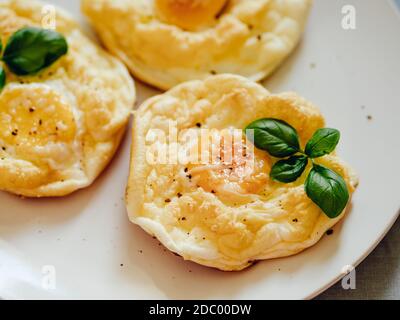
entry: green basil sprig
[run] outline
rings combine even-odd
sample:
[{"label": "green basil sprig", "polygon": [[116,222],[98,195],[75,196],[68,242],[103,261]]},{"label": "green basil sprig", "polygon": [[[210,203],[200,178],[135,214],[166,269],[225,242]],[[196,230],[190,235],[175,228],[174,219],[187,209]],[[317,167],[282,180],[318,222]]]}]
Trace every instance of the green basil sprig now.
[{"label": "green basil sprig", "polygon": [[6,82],[6,74],[4,69],[3,66],[0,65],[0,93],[1,91],[4,87]]},{"label": "green basil sprig", "polygon": [[[3,66],[0,63],[0,92],[1,92],[5,85],[6,79],[6,74]],[[2,51],[3,50],[2,43],[0,40],[0,55]]]},{"label": "green basil sprig", "polygon": [[249,130],[253,130],[254,134],[254,145],[258,148],[266,151],[273,156],[282,158],[285,157],[290,156],[296,153],[300,150],[300,146],[296,130],[288,124],[280,120],[274,119],[260,119],[250,124],[246,129]]},{"label": "green basil sprig", "polygon": [[314,165],[312,170],[310,172],[305,183],[305,189],[308,196],[311,199],[331,218],[335,218],[340,215],[347,205],[349,198],[349,193],[345,182],[343,178],[335,172],[321,165]]},{"label": "green basil sprig", "polygon": [[302,154],[298,156],[293,156],[287,159],[281,160],[276,163],[273,167],[270,174],[275,180],[286,183],[290,183],[296,181],[302,174],[306,168],[308,164],[308,158]]},{"label": "green basil sprig", "polygon": [[335,172],[330,169],[315,163],[314,159],[327,155],[334,151],[340,139],[340,133],[337,129],[325,128],[317,130],[313,136],[308,142],[304,151],[300,147],[299,138],[295,129],[287,123],[281,120],[270,118],[256,120],[246,127],[246,134],[257,148],[267,151],[271,156],[284,159],[277,161],[272,168],[270,175],[272,179],[284,183],[290,183],[295,181],[302,176],[307,167],[309,162],[312,161],[313,167],[310,171],[305,183],[305,190],[307,195],[315,204],[319,206],[328,217],[333,219],[339,216],[346,206],[349,200],[349,192],[346,184],[343,178]]},{"label": "green basil sprig", "polygon": [[[35,75],[42,70],[50,66],[68,52],[68,44],[64,36],[56,31],[32,27],[26,27],[17,31],[10,36],[5,47],[3,55],[1,59],[6,65],[10,71],[19,76]],[[3,76],[0,70],[0,89],[1,87],[1,77],[3,77],[3,88],[5,83],[5,76],[4,69],[2,67]],[[0,44],[0,48],[2,48],[2,44]]]},{"label": "green basil sprig", "polygon": [[305,153],[311,158],[317,158],[329,154],[334,151],[340,139],[340,133],[338,130],[329,128],[324,128],[316,131],[312,138],[307,144],[305,149]]}]

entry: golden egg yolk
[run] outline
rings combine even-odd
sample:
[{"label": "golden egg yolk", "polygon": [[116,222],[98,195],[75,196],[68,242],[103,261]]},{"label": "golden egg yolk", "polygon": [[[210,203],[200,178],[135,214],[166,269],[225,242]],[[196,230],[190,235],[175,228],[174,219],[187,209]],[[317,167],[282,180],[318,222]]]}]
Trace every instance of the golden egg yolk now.
[{"label": "golden egg yolk", "polygon": [[271,160],[267,153],[257,149],[241,134],[240,138],[224,135],[219,136],[219,142],[210,143],[210,148],[215,148],[210,152],[212,160],[210,164],[198,164],[189,166],[188,169],[193,181],[200,187],[206,191],[217,194],[228,195],[236,194],[240,195],[257,194],[264,189],[269,180],[269,174],[271,167]]},{"label": "golden egg yolk", "polygon": [[228,0],[155,0],[156,11],[162,20],[168,23],[173,24],[183,29],[190,30],[194,30],[209,23],[219,14]]},{"label": "golden egg yolk", "polygon": [[49,144],[60,143],[70,144],[74,140],[76,133],[76,125],[74,117],[68,104],[62,101],[61,97],[52,90],[44,87],[30,86],[20,87],[4,90],[0,97],[0,139],[3,150],[14,149],[14,155],[18,158],[38,163],[41,159],[35,156],[34,149],[38,147],[44,147]]}]

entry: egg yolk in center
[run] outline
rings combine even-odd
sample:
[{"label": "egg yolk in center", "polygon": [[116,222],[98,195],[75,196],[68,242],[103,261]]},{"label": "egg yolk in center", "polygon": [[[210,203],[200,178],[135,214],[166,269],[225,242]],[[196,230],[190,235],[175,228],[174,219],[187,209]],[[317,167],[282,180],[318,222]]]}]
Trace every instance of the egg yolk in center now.
[{"label": "egg yolk in center", "polygon": [[156,10],[161,19],[167,22],[187,30],[193,30],[206,24],[213,20],[223,8],[227,1],[228,0],[155,0],[155,4]]},{"label": "egg yolk in center", "polygon": [[195,183],[206,191],[217,194],[228,195],[239,195],[258,194],[264,189],[269,180],[269,174],[271,167],[271,159],[267,153],[257,149],[249,142],[243,134],[239,131],[240,136],[233,134],[225,134],[214,136],[209,145],[210,163],[206,164],[205,163],[188,166],[190,176]]},{"label": "egg yolk in center", "polygon": [[61,97],[52,90],[44,87],[40,87],[33,85],[27,85],[24,87],[15,87],[3,91],[0,101],[0,137],[1,147],[3,151],[13,151],[16,157],[30,161],[36,162],[40,162],[41,158],[36,155],[35,151],[39,148],[58,143],[65,144],[69,144],[74,140],[76,133],[76,126],[74,117],[68,104],[62,101]]}]

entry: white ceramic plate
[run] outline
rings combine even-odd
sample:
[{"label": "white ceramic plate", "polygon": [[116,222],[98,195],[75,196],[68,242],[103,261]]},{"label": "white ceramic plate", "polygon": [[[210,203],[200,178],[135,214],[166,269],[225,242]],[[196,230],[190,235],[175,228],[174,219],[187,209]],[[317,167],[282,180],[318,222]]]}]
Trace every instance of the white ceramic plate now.
[{"label": "white ceramic plate", "polygon": [[[400,21],[392,2],[379,0],[316,0],[304,40],[296,52],[265,84],[273,93],[293,89],[319,105],[331,125],[341,130],[343,136],[338,153],[359,171],[361,183],[353,199],[352,209],[345,221],[337,226],[333,235],[325,238],[316,246],[294,257],[263,262],[246,271],[238,273],[224,273],[185,262],[166,251],[140,229],[129,223],[126,215],[123,198],[128,172],[130,138],[127,136],[113,162],[92,187],[62,199],[44,200],[25,200],[0,192],[0,297],[26,299],[63,298],[162,299],[166,298],[201,299],[300,299],[313,297],[338,280],[345,265],[356,265],[375,247],[397,218],[399,207],[399,169],[400,149],[398,125],[400,117],[400,90],[399,85],[400,63]],[[343,30],[341,23],[343,6],[351,4],[357,9],[357,30]],[[80,20],[78,0],[58,0],[52,2],[68,9]],[[152,89],[137,83],[140,101],[156,93]]]}]

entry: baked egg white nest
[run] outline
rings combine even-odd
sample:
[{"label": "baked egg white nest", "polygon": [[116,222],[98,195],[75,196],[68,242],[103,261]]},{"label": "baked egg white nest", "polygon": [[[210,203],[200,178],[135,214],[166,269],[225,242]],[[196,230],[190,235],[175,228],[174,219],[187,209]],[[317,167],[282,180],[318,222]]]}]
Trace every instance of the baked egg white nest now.
[{"label": "baked egg white nest", "polygon": [[82,10],[94,27],[107,48],[124,62],[135,76],[152,85],[162,89],[168,89],[184,81],[199,79],[203,79],[212,74],[231,73],[245,76],[257,82],[272,73],[293,50],[302,35],[312,2],[311,0],[142,0],[82,0]]},{"label": "baked egg white nest", "polygon": [[[315,244],[327,230],[344,217],[344,211],[337,219],[330,219],[307,196],[304,189],[305,174],[294,183],[285,184],[274,181],[269,177],[270,168],[276,160],[263,151],[254,149],[251,155],[238,154],[229,165],[221,161],[223,154],[217,152],[216,163],[185,163],[149,157],[160,153],[152,151],[155,146],[179,147],[174,150],[196,150],[198,145],[184,139],[175,139],[171,132],[181,132],[189,129],[200,134],[204,130],[211,130],[211,135],[222,135],[224,129],[239,129],[240,133],[249,123],[261,118],[277,118],[285,121],[296,129],[303,147],[317,129],[324,127],[324,118],[316,106],[294,93],[271,94],[260,85],[240,76],[220,75],[182,84],[167,92],[147,100],[135,114],[130,174],[127,187],[126,202],[130,220],[158,239],[166,248],[188,260],[223,270],[240,270],[252,265],[255,261],[293,255]],[[351,194],[355,190],[358,180],[354,171],[335,155],[335,153],[315,160],[340,174],[344,179]],[[250,158],[254,161],[253,166],[246,167]]]},{"label": "baked egg white nest", "polygon": [[[86,37],[71,17],[59,8],[56,13],[57,30],[66,37],[69,47],[68,53],[53,65],[34,76],[19,77],[7,71],[7,84],[0,94],[0,189],[13,193],[29,197],[62,196],[90,185],[110,161],[120,143],[135,101],[135,92],[134,83],[124,65]],[[42,27],[43,3],[30,0],[12,0],[0,2],[0,32],[3,45],[15,31],[27,26]]]}]

